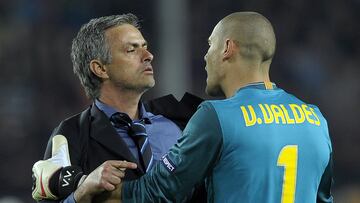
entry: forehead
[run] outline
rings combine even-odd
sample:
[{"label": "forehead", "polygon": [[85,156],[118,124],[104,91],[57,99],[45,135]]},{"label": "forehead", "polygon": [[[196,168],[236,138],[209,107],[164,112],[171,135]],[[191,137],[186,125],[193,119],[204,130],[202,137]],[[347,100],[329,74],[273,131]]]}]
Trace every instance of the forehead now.
[{"label": "forehead", "polygon": [[137,28],[132,25],[128,24],[124,24],[122,25],[116,26],[109,29],[105,31],[105,35],[108,41],[112,43],[109,44],[116,42],[126,43],[131,42],[137,43],[136,42],[142,43],[141,42],[145,41],[141,33]]},{"label": "forehead", "polygon": [[212,41],[218,37],[221,29],[220,28],[221,26],[219,22],[213,29],[213,30],[210,36],[209,37],[209,41]]}]

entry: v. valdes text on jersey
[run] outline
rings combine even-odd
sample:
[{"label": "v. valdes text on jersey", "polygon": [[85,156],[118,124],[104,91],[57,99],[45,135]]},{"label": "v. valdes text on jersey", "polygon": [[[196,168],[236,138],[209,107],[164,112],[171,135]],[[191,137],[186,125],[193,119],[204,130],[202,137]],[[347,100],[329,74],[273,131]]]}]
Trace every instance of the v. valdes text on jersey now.
[{"label": "v. valdes text on jersey", "polygon": [[240,106],[243,116],[246,127],[252,126],[258,124],[300,124],[306,122],[319,126],[321,125],[320,120],[316,113],[315,113],[314,109],[305,104],[259,104],[255,105],[250,105]]}]

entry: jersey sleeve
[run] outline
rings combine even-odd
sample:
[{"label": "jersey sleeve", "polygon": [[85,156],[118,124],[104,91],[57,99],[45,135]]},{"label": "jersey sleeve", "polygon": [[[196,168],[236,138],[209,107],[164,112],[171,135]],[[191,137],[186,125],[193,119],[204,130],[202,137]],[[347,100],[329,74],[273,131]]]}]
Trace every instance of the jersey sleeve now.
[{"label": "jersey sleeve", "polygon": [[333,182],[333,163],[332,154],[331,152],[329,162],[322,176],[320,184],[318,190],[317,199],[317,203],[331,203],[333,202],[333,198],[331,193],[331,189]]},{"label": "jersey sleeve", "polygon": [[327,140],[330,153],[329,158],[328,165],[327,165],[321,178],[318,190],[317,197],[317,203],[332,203],[333,201],[333,197],[331,193],[332,186],[334,181],[333,176],[333,157],[332,146],[328,128],[327,122],[326,120],[320,111],[319,108],[314,105],[311,105],[315,110],[318,116],[319,114],[321,121],[321,122],[323,126],[324,134],[325,135]]},{"label": "jersey sleeve", "polygon": [[124,203],[129,202],[179,202],[191,191],[194,186],[210,174],[220,155],[222,144],[222,134],[218,118],[215,110],[210,102],[203,102],[200,106],[189,122],[184,130],[183,135],[178,141],[153,169],[139,179],[134,181],[124,182],[122,190],[122,200]]}]

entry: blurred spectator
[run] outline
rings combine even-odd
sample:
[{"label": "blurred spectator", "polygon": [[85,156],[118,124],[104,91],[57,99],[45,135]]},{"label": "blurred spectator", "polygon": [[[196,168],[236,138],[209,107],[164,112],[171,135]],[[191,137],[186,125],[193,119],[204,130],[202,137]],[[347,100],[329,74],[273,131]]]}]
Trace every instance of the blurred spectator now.
[{"label": "blurred spectator", "polygon": [[25,202],[16,197],[10,196],[6,196],[2,198],[0,198],[0,203],[23,203]]}]

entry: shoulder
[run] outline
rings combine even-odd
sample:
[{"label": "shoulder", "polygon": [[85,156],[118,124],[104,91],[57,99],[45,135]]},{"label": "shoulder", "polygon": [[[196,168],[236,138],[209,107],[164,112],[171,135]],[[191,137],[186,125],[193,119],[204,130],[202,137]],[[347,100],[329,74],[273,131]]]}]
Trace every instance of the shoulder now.
[{"label": "shoulder", "polygon": [[81,126],[82,126],[86,116],[86,118],[89,118],[90,116],[90,107],[87,108],[87,109],[79,113],[73,115],[67,118],[60,122],[60,123],[54,130],[52,134],[52,135],[61,134],[70,135],[79,131],[80,131]]},{"label": "shoulder", "polygon": [[208,101],[204,101],[199,105],[198,110],[201,109],[205,111],[215,111],[215,108],[217,108],[221,105],[223,105],[224,101],[225,100],[206,100]]},{"label": "shoulder", "polygon": [[[63,135],[66,139],[69,145],[69,149],[72,156],[71,156],[72,162],[75,160],[79,160],[77,156],[73,156],[75,154],[71,152],[77,152],[81,149],[77,149],[85,142],[83,142],[86,137],[87,136],[80,136],[85,133],[81,130],[83,129],[85,123],[85,125],[89,125],[88,122],[84,122],[84,117],[89,118],[90,114],[90,107],[88,108],[82,112],[74,115],[62,121],[53,131],[48,141],[48,142],[44,156],[44,159],[51,157],[52,151],[52,141],[54,136],[59,135]],[[76,161],[74,162],[77,163]]]},{"label": "shoulder", "polygon": [[204,111],[210,113],[210,112],[215,114],[218,115],[222,114],[224,112],[222,111],[227,111],[228,109],[232,109],[231,106],[232,108],[234,104],[238,105],[238,101],[235,100],[237,99],[231,98],[227,99],[217,100],[208,100],[203,102],[199,105],[198,110]]},{"label": "shoulder", "polygon": [[191,118],[186,128],[191,129],[195,129],[202,128],[203,130],[207,129],[211,129],[211,127],[219,126],[219,121],[217,112],[215,108],[217,102],[213,101],[205,101],[201,103],[197,109],[197,110]]},{"label": "shoulder", "polygon": [[328,125],[327,121],[322,112],[321,112],[319,107],[313,104],[307,104],[314,115],[316,115],[321,122],[323,126],[327,129],[328,129]]}]

